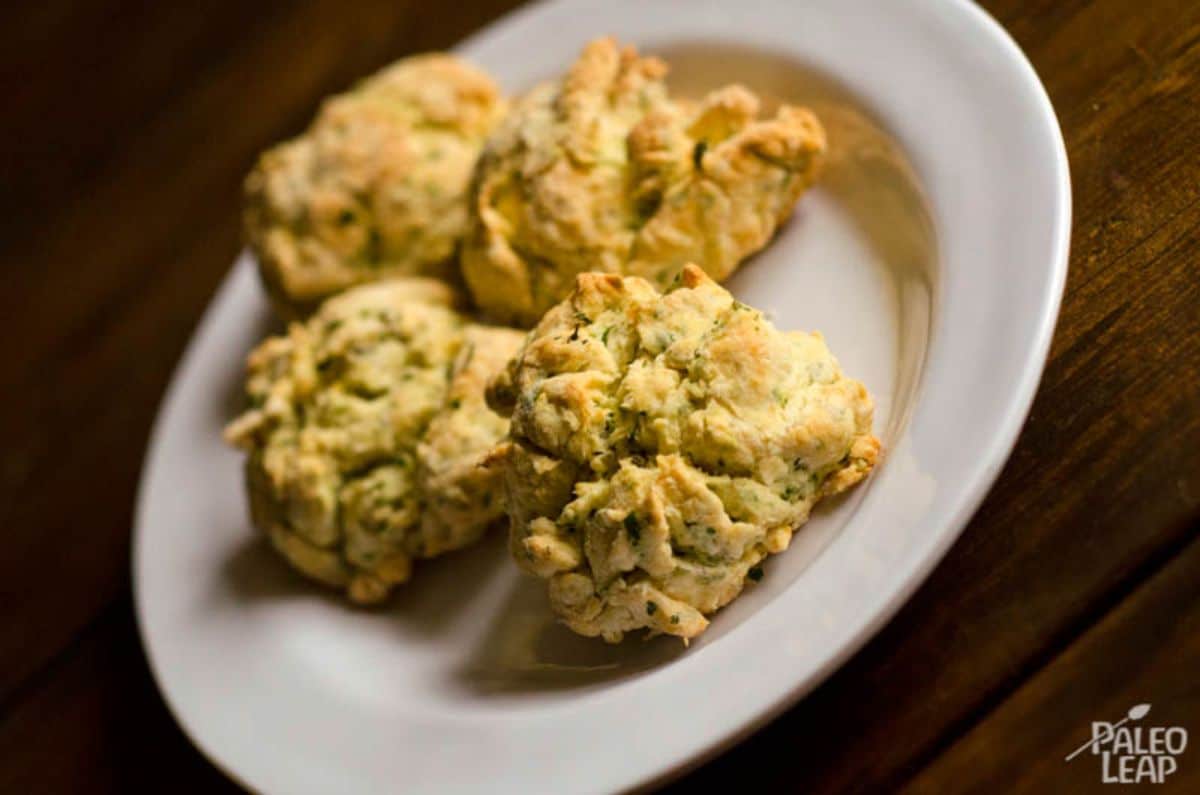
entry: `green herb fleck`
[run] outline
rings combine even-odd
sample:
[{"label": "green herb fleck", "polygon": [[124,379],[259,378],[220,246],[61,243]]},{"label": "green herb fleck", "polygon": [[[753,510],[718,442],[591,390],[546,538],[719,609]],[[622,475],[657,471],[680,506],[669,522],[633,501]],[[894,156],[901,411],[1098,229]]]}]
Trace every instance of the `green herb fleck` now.
[{"label": "green herb fleck", "polygon": [[461,406],[461,400],[456,398],[450,401],[449,405],[451,409],[459,409]]},{"label": "green herb fleck", "polygon": [[640,540],[640,528],[638,519],[634,514],[630,513],[624,518],[623,525],[626,532],[633,544],[638,544]]},{"label": "green herb fleck", "polygon": [[344,226],[351,224],[356,218],[354,211],[349,209],[344,209],[339,213],[337,221],[339,225]]},{"label": "green herb fleck", "polygon": [[698,170],[702,170],[702,161],[707,149],[707,141],[701,140],[696,143],[693,149],[692,156],[694,167]]},{"label": "green herb fleck", "polygon": [[365,256],[368,262],[369,268],[380,268],[383,264],[383,242],[380,230],[372,226],[369,231],[367,247]]},{"label": "green herb fleck", "polygon": [[760,581],[763,577],[764,572],[761,566],[757,565],[749,569],[748,576],[752,581],[756,582]]},{"label": "green herb fleck", "polygon": [[651,601],[647,601],[645,607],[647,615],[654,615],[657,610],[657,604]]},{"label": "green herb fleck", "polygon": [[662,203],[662,194],[658,192],[654,192],[649,194],[641,196],[636,199],[634,208],[638,222],[643,223],[657,213]]},{"label": "green herb fleck", "polygon": [[670,623],[674,625],[678,624],[680,620],[680,616],[677,614],[672,614],[670,618]]}]

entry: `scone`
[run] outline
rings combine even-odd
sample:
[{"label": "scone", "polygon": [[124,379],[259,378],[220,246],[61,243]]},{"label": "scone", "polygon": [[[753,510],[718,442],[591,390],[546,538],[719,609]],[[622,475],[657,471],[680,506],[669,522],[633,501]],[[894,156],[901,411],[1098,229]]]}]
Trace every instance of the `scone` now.
[{"label": "scone", "polygon": [[490,449],[507,434],[508,421],[490,411],[484,401],[484,385],[518,349],[523,336],[517,331],[469,324],[449,307],[455,298],[449,287],[432,279],[407,278],[356,287],[326,302],[306,323],[292,323],[286,335],[268,339],[249,355],[247,389],[251,408],[226,428],[226,440],[247,452],[246,475],[252,521],[294,567],[315,580],[344,589],[355,603],[375,603],[410,576],[414,559],[430,557],[471,544],[504,515],[501,473],[485,461]]},{"label": "scone", "polygon": [[466,190],[483,141],[504,113],[505,103],[492,78],[452,55],[430,54],[406,58],[370,77],[349,92],[327,99],[309,129],[301,136],[265,152],[245,182],[244,232],[256,255],[265,284],[285,315],[304,314],[326,297],[351,285],[398,275],[447,275],[456,247],[466,228]]},{"label": "scone", "polygon": [[691,261],[719,281],[730,275],[746,257],[763,247],[815,177],[826,146],[824,130],[807,109],[785,105],[771,118],[760,119],[760,101],[738,84],[723,88],[692,104],[670,99],[664,82],[667,66],[659,59],[639,57],[631,47],[620,51],[611,38],[590,43],[562,80],[541,86],[521,100],[488,141],[478,165],[470,196],[470,229],[461,251],[463,274],[477,304],[494,319],[527,327],[572,290],[576,274],[589,271],[642,276],[663,288]]},{"label": "scone", "polygon": [[574,293],[545,316],[508,367],[488,386],[489,403],[511,417],[510,441],[492,456],[505,473],[513,557],[523,569],[548,580],[552,608],[578,633],[618,642],[627,631],[643,628],[690,639],[706,629],[709,615],[739,595],[747,579],[760,579],[764,557],[784,550],[819,498],[837,493],[862,480],[875,464],[881,447],[871,431],[873,402],[862,384],[845,376],[818,333],[780,332],[759,312],[741,303],[691,264],[664,295],[642,278],[590,273],[579,275]]}]

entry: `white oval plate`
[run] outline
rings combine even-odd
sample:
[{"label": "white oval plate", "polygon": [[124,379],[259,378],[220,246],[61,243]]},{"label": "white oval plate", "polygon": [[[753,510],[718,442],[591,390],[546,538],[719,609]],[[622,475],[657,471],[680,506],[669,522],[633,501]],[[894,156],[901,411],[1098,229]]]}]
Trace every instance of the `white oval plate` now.
[{"label": "white oval plate", "polygon": [[174,714],[194,742],[228,774],[253,789],[270,792],[604,792],[661,780],[737,739],[808,692],[853,652],[898,609],[956,538],[1008,456],[1033,396],[1050,341],[1066,273],[1070,204],[1067,160],[1053,111],[1033,71],[1006,33],[974,5],[958,0],[811,0],[807,2],[619,2],[540,3],[502,19],[458,48],[515,91],[562,71],[586,40],[606,32],[670,58],[676,89],[685,93],[736,78],[771,96],[811,103],[828,123],[833,149],[829,171],[773,245],[730,284],[745,301],[771,310],[782,327],[822,329],[848,372],[864,380],[878,399],[877,428],[888,450],[882,467],[844,501],[820,510],[787,553],[771,559],[763,582],[716,616],[711,629],[687,651],[670,638],[615,646],[575,637],[551,620],[540,584],[516,575],[499,540],[424,566],[385,611],[355,611],[289,573],[258,540],[247,523],[238,455],[222,446],[218,432],[238,407],[243,355],[269,327],[269,312],[247,256],[239,260],[207,313],[174,378],[154,432],[141,487],[133,561],[137,608],[151,667]]}]

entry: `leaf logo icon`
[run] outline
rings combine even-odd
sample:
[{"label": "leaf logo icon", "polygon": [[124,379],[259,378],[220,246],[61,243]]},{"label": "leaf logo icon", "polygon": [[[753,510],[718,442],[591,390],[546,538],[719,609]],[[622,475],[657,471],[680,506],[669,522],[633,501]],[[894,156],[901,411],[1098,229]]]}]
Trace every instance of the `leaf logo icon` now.
[{"label": "leaf logo icon", "polygon": [[[1113,731],[1131,720],[1139,720],[1144,717],[1150,712],[1151,706],[1148,702],[1136,705],[1128,710],[1127,715],[1109,727],[1109,737]],[[1094,745],[1097,741],[1101,740],[1101,735],[1096,735],[1090,740],[1078,748],[1066,757],[1065,761],[1069,762],[1081,753]]]}]

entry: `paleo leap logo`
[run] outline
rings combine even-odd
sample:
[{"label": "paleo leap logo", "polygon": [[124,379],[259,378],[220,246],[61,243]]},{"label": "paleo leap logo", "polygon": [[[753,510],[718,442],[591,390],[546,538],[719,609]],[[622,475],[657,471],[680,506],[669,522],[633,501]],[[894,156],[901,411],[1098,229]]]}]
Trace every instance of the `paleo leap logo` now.
[{"label": "paleo leap logo", "polygon": [[1130,727],[1125,724],[1140,721],[1150,712],[1151,704],[1139,704],[1131,708],[1126,715],[1115,723],[1092,721],[1092,738],[1066,757],[1064,761],[1069,762],[1090,748],[1093,756],[1101,756],[1101,779],[1104,784],[1161,783],[1178,769],[1177,757],[1183,753],[1188,744],[1188,732],[1183,727]]}]

